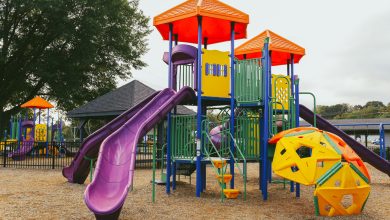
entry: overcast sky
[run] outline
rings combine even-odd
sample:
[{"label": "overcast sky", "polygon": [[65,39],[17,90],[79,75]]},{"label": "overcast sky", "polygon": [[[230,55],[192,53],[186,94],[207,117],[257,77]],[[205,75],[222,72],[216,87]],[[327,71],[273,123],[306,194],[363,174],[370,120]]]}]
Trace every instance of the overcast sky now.
[{"label": "overcast sky", "polygon": [[[324,1],[302,0],[273,0],[269,1],[257,0],[221,0],[224,2],[250,15],[250,23],[248,27],[248,40],[264,30],[269,29],[282,36],[306,48],[306,55],[296,67],[296,72],[301,78],[301,91],[310,91],[316,94],[318,104],[327,105],[339,103],[364,104],[372,99],[382,101],[386,104],[390,102],[390,0],[330,0]],[[163,52],[168,49],[168,43],[163,41],[157,30],[153,26],[153,32],[149,37],[149,45],[150,51],[142,58],[148,63],[148,67],[134,72],[133,77],[156,89],[162,89],[167,87],[167,67],[161,60]],[[153,17],[184,1],[182,0],[140,0],[140,6],[145,14],[151,18],[150,25]],[[209,49],[229,50],[229,44],[209,45]],[[240,45],[247,40],[236,41],[236,45]],[[309,105],[309,99],[303,99],[302,102]],[[284,69],[275,69],[274,74],[279,72]],[[120,82],[121,86],[126,82]]]}]

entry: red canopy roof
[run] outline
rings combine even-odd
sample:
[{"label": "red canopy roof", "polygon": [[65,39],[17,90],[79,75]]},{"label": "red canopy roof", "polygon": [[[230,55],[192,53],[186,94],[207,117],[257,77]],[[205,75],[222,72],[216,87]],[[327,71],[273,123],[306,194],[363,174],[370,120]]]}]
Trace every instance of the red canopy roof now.
[{"label": "red canopy roof", "polygon": [[253,38],[249,40],[235,49],[235,56],[239,59],[244,59],[245,54],[247,59],[258,58],[262,57],[262,51],[264,44],[265,37],[269,37],[270,42],[269,45],[269,50],[272,51],[272,65],[280,65],[287,64],[287,62],[290,58],[292,53],[294,56],[294,63],[299,63],[300,59],[305,55],[305,49],[302,47],[284,38],[269,30],[265,30],[264,32]]},{"label": "red canopy roof", "polygon": [[21,105],[22,108],[33,108],[42,109],[53,108],[54,106],[50,103],[44,99],[38,96],[35,97],[29,101]]},{"label": "red canopy roof", "polygon": [[169,40],[169,24],[173,24],[173,33],[178,35],[178,42],[198,43],[198,27],[197,16],[203,16],[202,25],[203,32],[202,34],[203,38],[207,38],[207,43],[210,44],[222,42],[230,40],[230,36],[231,22],[235,22],[235,39],[239,39],[246,38],[246,29],[249,22],[249,16],[246,14],[228,5],[217,0],[188,0],[183,3],[155,17],[153,22],[156,27],[162,36],[164,40]]}]

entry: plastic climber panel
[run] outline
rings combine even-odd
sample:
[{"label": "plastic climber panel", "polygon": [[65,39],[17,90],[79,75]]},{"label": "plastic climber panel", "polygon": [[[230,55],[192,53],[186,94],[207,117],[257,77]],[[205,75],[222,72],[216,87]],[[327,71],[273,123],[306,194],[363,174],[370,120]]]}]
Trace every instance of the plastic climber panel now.
[{"label": "plastic climber panel", "polygon": [[203,96],[211,97],[224,98],[230,98],[230,76],[231,78],[230,71],[230,61],[229,52],[224,52],[216,50],[209,50],[203,49],[202,62],[202,88]]},{"label": "plastic climber panel", "polygon": [[291,86],[291,80],[289,76],[281,75],[277,75],[273,74],[272,77],[272,97],[274,98],[273,103],[274,103],[273,107],[274,109],[283,110],[287,110],[289,109],[291,93],[290,84]]},{"label": "plastic climber panel", "polygon": [[282,138],[286,135],[289,134],[297,134],[297,133],[301,134],[310,133],[315,131],[319,131],[319,129],[312,127],[296,127],[298,128],[294,128],[290,129],[280,132],[271,138],[269,141],[270,144],[275,144]]},{"label": "plastic climber panel", "polygon": [[[285,137],[279,140],[276,146],[272,167],[273,171],[278,175],[287,179],[306,185],[311,185],[328,170],[337,164],[341,159],[341,155],[336,152],[332,149],[317,142],[313,141],[310,137],[314,135],[316,136],[320,136],[321,132],[312,132],[312,133],[295,136]],[[311,155],[304,157],[300,154],[300,151],[309,149],[311,150]]]},{"label": "plastic climber panel", "polygon": [[318,180],[316,189],[314,193],[314,197],[316,212],[317,215],[327,216],[348,215],[352,215],[361,213],[368,198],[370,191],[369,183],[366,178],[362,178],[362,174],[359,173],[360,171],[354,169],[352,164],[348,163],[343,163],[341,167],[330,171],[329,174]]},{"label": "plastic climber panel", "polygon": [[346,161],[353,164],[360,172],[364,174],[364,176],[370,180],[371,180],[368,170],[363,161],[353,150],[350,146],[346,145],[348,144],[338,136],[332,133],[328,132],[324,132],[337,146],[339,150],[340,150],[342,155],[345,160]]},{"label": "plastic climber panel", "polygon": [[47,140],[47,126],[44,124],[36,124],[35,127],[35,141],[40,142],[46,142]]}]

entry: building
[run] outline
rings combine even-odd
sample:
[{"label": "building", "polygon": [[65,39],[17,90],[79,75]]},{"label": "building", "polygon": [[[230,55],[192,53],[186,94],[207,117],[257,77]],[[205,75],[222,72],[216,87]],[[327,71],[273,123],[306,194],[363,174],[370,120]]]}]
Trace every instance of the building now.
[{"label": "building", "polygon": [[[80,133],[80,141],[84,138],[85,131],[85,127],[86,123],[90,120],[102,120],[109,121],[123,113],[125,111],[135,106],[151,95],[157,91],[137,80],[134,80],[120,87],[89,102],[73,110],[68,112],[67,117],[78,120],[78,126]],[[177,114],[188,115],[193,115],[197,113],[183,106],[177,106]]]}]

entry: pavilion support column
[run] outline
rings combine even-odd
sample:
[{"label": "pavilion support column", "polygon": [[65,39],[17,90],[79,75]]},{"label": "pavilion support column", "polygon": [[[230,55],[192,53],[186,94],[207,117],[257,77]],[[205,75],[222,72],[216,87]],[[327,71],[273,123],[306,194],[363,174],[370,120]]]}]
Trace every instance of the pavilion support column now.
[{"label": "pavilion support column", "polygon": [[78,128],[80,132],[80,143],[82,143],[84,139],[84,136],[85,126],[89,119],[81,119],[79,123]]}]

